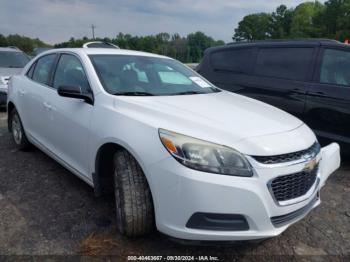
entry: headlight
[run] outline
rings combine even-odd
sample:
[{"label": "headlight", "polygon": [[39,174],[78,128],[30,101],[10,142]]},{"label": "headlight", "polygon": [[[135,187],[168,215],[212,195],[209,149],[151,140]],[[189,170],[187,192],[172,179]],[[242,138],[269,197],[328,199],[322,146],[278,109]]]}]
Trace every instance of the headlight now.
[{"label": "headlight", "polygon": [[208,142],[176,133],[167,130],[159,129],[160,139],[165,147],[174,158],[182,164],[190,168],[201,171],[225,175],[238,176],[251,177],[253,174],[250,164],[242,154],[235,150],[228,147]]}]

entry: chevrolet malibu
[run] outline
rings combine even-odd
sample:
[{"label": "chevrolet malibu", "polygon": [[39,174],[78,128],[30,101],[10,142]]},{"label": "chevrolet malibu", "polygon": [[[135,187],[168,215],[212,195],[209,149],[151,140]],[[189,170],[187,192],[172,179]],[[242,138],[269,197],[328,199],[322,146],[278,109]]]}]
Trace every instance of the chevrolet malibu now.
[{"label": "chevrolet malibu", "polygon": [[58,49],[45,52],[34,59],[26,66],[21,75],[15,77],[10,81],[7,104],[9,129],[17,146],[21,149],[25,149],[32,144],[39,148],[94,188],[96,195],[113,192],[115,196],[117,225],[120,232],[127,236],[138,236],[148,233],[155,227],[165,234],[177,239],[211,241],[228,241],[262,239],[279,235],[291,225],[305,216],[320,203],[320,191],[328,178],[340,165],[339,145],[335,143],[321,149],[313,132],[301,121],[285,112],[258,101],[221,90],[181,63],[168,57],[134,51],[97,48],[83,49]]}]

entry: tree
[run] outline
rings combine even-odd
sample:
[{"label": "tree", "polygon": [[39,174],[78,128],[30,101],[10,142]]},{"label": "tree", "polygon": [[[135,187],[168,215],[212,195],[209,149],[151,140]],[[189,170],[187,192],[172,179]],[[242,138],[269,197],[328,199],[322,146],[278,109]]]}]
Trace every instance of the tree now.
[{"label": "tree", "polygon": [[290,28],[292,20],[293,11],[292,9],[288,9],[286,5],[280,5],[280,6],[276,8],[276,11],[272,13],[270,23],[271,38],[276,39],[289,37],[290,33]]},{"label": "tree", "polygon": [[[294,9],[288,8],[284,5],[280,5],[273,13],[263,13],[251,14],[244,17],[235,30],[233,39],[237,41],[243,40],[248,41],[273,38],[275,39],[284,38],[329,38],[336,39],[343,41],[350,38],[350,0],[328,0],[323,4],[317,1],[310,2],[305,2],[299,5]],[[270,17],[267,23],[267,17]]]},{"label": "tree", "polygon": [[347,0],[343,1],[342,7],[340,15],[338,15],[336,31],[335,38],[339,39],[339,40],[343,41],[350,38],[350,0]]},{"label": "tree", "polygon": [[303,3],[296,7],[293,12],[290,32],[290,36],[293,38],[322,37],[322,27],[315,22],[315,20],[324,10],[324,5],[317,1],[315,2],[309,2]]},{"label": "tree", "polygon": [[272,19],[272,15],[267,13],[260,13],[256,14],[253,14],[245,16],[241,22],[240,21],[237,29],[235,29],[235,33],[233,37],[233,40],[240,41],[244,41],[242,40],[248,41],[259,40],[269,38],[271,38],[271,33],[270,22]]},{"label": "tree", "polygon": [[112,39],[106,38],[90,39],[86,37],[79,39],[71,38],[69,41],[60,43],[54,46],[58,48],[73,47],[81,47],[84,43],[92,41],[104,41],[111,42],[117,45],[121,48],[156,53],[169,56],[184,62],[197,62],[202,58],[204,50],[212,46],[225,44],[222,40],[217,41],[201,32],[190,34],[186,37],[182,37],[178,34],[171,35],[165,32],[163,32],[156,35],[138,36],[134,36],[127,34],[120,33]]},{"label": "tree", "polygon": [[6,37],[0,34],[0,46],[15,46],[25,52],[30,53],[32,52],[34,48],[41,47],[48,47],[51,46],[47,44],[38,39],[39,38],[34,39],[16,34],[12,35],[9,35]]},{"label": "tree", "polygon": [[319,15],[319,19],[320,23],[324,25],[324,36],[330,38],[334,38],[343,41],[350,38],[350,0],[330,0],[325,3],[325,9],[323,13]]},{"label": "tree", "polygon": [[8,46],[8,44],[7,39],[4,35],[0,34],[0,45],[1,47]]},{"label": "tree", "polygon": [[169,56],[173,57],[181,61],[186,61],[187,55],[187,39],[184,37],[182,37],[178,34],[174,34],[171,38],[170,45],[170,49]]},{"label": "tree", "polygon": [[208,48],[212,46],[215,46],[221,44],[221,42],[217,42],[212,38],[208,36],[207,36],[202,32],[198,32],[190,34],[187,36],[188,50],[188,55],[187,62],[199,62],[199,61],[203,56],[204,51]]},{"label": "tree", "polygon": [[344,8],[345,2],[349,2],[350,1],[338,0],[330,0],[326,2],[325,3],[325,10],[321,18],[324,22],[325,26],[325,33],[329,36],[335,36],[338,30],[338,25],[339,17],[340,17],[346,13],[346,9],[345,11]]}]

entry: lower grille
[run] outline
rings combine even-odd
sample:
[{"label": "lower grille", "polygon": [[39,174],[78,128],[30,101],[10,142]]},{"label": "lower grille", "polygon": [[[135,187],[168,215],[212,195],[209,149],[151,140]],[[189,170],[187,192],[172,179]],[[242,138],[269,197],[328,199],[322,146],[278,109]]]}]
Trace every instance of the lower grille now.
[{"label": "lower grille", "polygon": [[269,186],[276,201],[285,201],[300,197],[306,194],[310,189],[315,182],[317,177],[318,169],[318,165],[312,170],[305,170],[301,172],[288,175],[279,176],[272,181]]},{"label": "lower grille", "polygon": [[293,212],[289,213],[285,215],[272,217],[270,218],[272,223],[275,227],[280,227],[290,223],[306,214],[306,213],[310,211],[310,210],[319,198],[318,193],[311,201],[310,203],[300,209],[297,210]]}]

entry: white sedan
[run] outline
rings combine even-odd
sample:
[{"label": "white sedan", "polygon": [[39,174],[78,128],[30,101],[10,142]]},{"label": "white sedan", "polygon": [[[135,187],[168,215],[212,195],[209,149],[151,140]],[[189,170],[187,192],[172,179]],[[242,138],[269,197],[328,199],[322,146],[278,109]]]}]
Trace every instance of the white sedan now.
[{"label": "white sedan", "polygon": [[128,236],[137,236],[150,232],[155,225],[159,231],[178,239],[221,241],[261,239],[278,235],[295,222],[301,219],[320,203],[320,191],[327,179],[340,165],[339,146],[334,143],[321,149],[313,132],[300,120],[276,108],[255,100],[220,90],[196,73],[176,60],[158,55],[126,50],[95,48],[83,49],[56,49],[41,54],[28,64],[21,75],[13,77],[10,83],[7,103],[9,118],[9,128],[18,147],[25,150],[31,143],[45,152],[94,188],[97,195],[115,191],[117,225],[120,232]]}]

